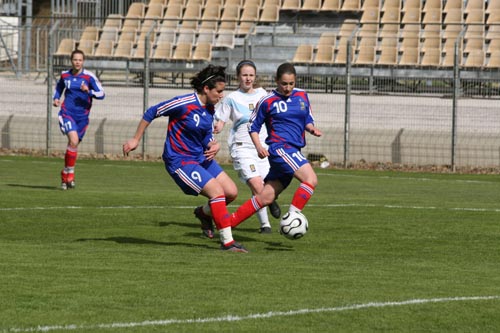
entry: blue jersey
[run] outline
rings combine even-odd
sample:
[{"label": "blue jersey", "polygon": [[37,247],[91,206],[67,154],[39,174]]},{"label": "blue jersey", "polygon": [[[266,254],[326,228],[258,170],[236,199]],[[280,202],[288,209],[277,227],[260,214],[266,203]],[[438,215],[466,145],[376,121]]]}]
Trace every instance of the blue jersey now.
[{"label": "blue jersey", "polygon": [[[84,69],[80,74],[73,75],[71,70],[65,71],[61,73],[61,76],[56,85],[53,99],[60,99],[64,91],[64,100],[61,106],[61,114],[68,116],[76,120],[84,118],[88,118],[92,104],[92,99],[94,98],[103,100],[105,96],[104,91],[97,77],[91,72]],[[89,92],[85,92],[81,90],[81,85],[84,84],[89,87]]]},{"label": "blue jersey", "polygon": [[314,120],[312,116],[312,112],[307,93],[303,90],[294,88],[290,96],[286,97],[274,90],[259,102],[250,119],[249,132],[255,132],[259,133],[263,124],[265,124],[268,134],[265,142],[270,146],[277,144],[284,145],[290,145],[299,149],[305,146],[305,128],[308,123],[314,124]]},{"label": "blue jersey", "polygon": [[169,100],[162,102],[147,109],[142,118],[149,123],[156,118],[163,116],[169,117],[167,134],[164,147],[163,158],[169,171],[173,172],[177,169],[188,164],[202,164],[205,160],[204,152],[207,148],[210,141],[214,140],[213,133],[213,124],[214,106],[210,104],[204,105],[200,102],[196,93],[186,94]]}]

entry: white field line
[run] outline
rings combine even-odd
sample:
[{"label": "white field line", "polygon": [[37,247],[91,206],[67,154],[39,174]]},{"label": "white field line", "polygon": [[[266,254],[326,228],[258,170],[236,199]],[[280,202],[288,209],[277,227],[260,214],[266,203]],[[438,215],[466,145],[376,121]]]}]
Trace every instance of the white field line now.
[{"label": "white field line", "polygon": [[[462,211],[471,212],[489,212],[500,213],[500,208],[485,208],[463,207],[447,207],[425,206],[386,205],[358,203],[340,203],[338,204],[307,204],[308,207],[344,208],[350,207],[396,209],[432,210]],[[23,211],[50,210],[93,209],[99,210],[128,209],[192,209],[196,206],[144,206],[137,206],[125,205],[123,206],[99,206],[95,207],[87,206],[63,206],[41,207],[0,207],[0,211]],[[236,208],[239,206],[229,205],[230,208]]]},{"label": "white field line", "polygon": [[174,319],[150,320],[139,322],[122,322],[81,325],[74,324],[70,325],[60,325],[42,326],[23,328],[13,328],[3,329],[1,333],[11,333],[15,332],[19,333],[32,332],[47,332],[56,330],[63,331],[80,330],[107,329],[128,328],[154,326],[165,326],[174,324],[181,325],[210,323],[221,322],[233,322],[256,319],[261,319],[319,313],[338,312],[371,308],[378,308],[435,303],[443,303],[463,301],[476,301],[499,300],[500,296],[474,296],[470,297],[454,297],[442,298],[420,299],[412,299],[404,301],[380,302],[374,302],[336,307],[325,307],[313,309],[302,309],[286,311],[272,311],[265,313],[250,314],[242,316],[236,315],[226,315],[218,317],[213,317],[193,319]]}]

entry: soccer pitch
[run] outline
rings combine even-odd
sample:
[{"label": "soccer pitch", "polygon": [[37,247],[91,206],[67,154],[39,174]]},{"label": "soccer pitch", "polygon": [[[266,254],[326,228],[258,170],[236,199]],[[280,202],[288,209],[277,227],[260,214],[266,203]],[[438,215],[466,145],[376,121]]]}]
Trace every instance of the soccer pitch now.
[{"label": "soccer pitch", "polygon": [[[193,211],[205,198],[184,196],[165,171],[162,163],[129,161],[79,160],[77,164],[77,189],[59,191],[59,175],[63,159],[2,156],[0,162],[0,332],[356,332],[388,331],[399,332],[492,332],[500,329],[500,175],[431,174],[317,169],[319,185],[304,212],[309,220],[309,231],[304,238],[292,242],[277,233],[278,220],[272,220],[273,234],[259,235],[257,218],[253,217],[234,231],[234,238],[250,249],[248,254],[221,252],[217,240],[204,239]],[[249,189],[238,181],[235,173],[228,165],[226,169],[239,186],[240,196],[228,209],[232,211],[250,196]],[[295,180],[278,200],[285,212],[298,184]]]}]

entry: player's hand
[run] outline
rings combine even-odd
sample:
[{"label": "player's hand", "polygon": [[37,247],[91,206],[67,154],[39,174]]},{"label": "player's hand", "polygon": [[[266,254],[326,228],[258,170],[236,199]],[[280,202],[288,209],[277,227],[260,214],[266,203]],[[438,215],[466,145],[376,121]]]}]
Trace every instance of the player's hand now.
[{"label": "player's hand", "polygon": [[309,131],[311,135],[318,137],[322,136],[322,131],[315,127],[312,127]]},{"label": "player's hand", "polygon": [[82,83],[80,87],[80,88],[83,92],[87,92],[88,94],[89,90],[89,89],[87,85],[82,81]]},{"label": "player's hand", "polygon": [[60,105],[60,100],[58,99],[54,99],[53,102],[53,106],[55,107],[59,107]]},{"label": "player's hand", "polygon": [[138,144],[139,143],[137,139],[133,138],[124,143],[123,146],[123,152],[124,156],[128,156],[128,154],[129,152],[134,150],[137,148]]},{"label": "player's hand", "polygon": [[269,156],[269,153],[267,149],[261,146],[256,148],[259,158],[263,159]]},{"label": "player's hand", "polygon": [[224,122],[220,120],[218,122],[217,120],[214,126],[214,133],[217,134],[221,133],[222,130],[224,126]]},{"label": "player's hand", "polygon": [[211,142],[210,144],[209,142],[208,148],[204,153],[205,158],[210,161],[211,160],[213,160],[220,149],[220,146],[218,142]]}]

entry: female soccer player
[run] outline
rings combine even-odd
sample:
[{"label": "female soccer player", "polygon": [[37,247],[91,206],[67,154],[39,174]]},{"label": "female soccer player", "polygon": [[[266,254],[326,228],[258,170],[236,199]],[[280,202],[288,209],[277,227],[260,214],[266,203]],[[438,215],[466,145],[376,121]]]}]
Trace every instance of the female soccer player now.
[{"label": "female soccer player", "polygon": [[[226,122],[230,119],[233,123],[228,140],[229,147],[234,169],[238,171],[240,179],[250,187],[252,194],[257,194],[263,189],[263,180],[269,171],[269,163],[267,157],[260,159],[250,137],[248,130],[248,123],[252,112],[260,99],[268,94],[262,87],[256,87],[256,65],[251,60],[243,60],[236,66],[236,71],[239,82],[238,90],[231,93],[224,98],[217,108],[215,115],[216,122],[214,131],[216,134],[221,132]],[[271,227],[266,209],[262,208],[257,213],[260,224],[260,233],[271,233]],[[279,206],[274,200],[270,207],[271,213],[275,218],[279,218],[281,214]],[[267,132],[264,127],[259,134],[260,141],[263,146],[268,148],[264,141],[267,136]]]},{"label": "female soccer player", "polygon": [[[283,190],[287,188],[294,177],[299,180],[300,184],[292,199],[289,211],[301,211],[311,197],[317,184],[317,177],[311,165],[301,152],[301,148],[305,147],[305,130],[318,138],[323,133],[315,127],[308,96],[304,90],[295,88],[296,80],[296,72],[294,66],[289,63],[283,63],[277,68],[276,79],[277,88],[259,102],[251,117],[249,130],[252,141],[260,158],[269,157],[270,170],[265,179],[264,189],[240,206],[231,218],[231,226],[235,227],[260,209],[270,204]],[[266,141],[268,149],[260,143],[259,133],[263,124],[265,124],[268,134]]]},{"label": "female soccer player", "polygon": [[[130,151],[135,150],[146,129],[153,120],[162,116],[169,117],[167,133],[162,157],[167,171],[176,183],[185,194],[197,196],[201,194],[209,199],[209,206],[204,213],[207,217],[211,214],[219,231],[221,242],[221,249],[234,252],[248,252],[242,245],[234,241],[232,236],[230,215],[227,210],[226,204],[231,202],[237,197],[237,188],[235,184],[214,159],[220,147],[213,135],[213,124],[214,106],[222,98],[225,85],[225,76],[224,67],[210,65],[191,78],[191,85],[195,91],[189,94],[178,96],[148,108],[144,114],[137,128],[135,135],[123,145],[123,152],[126,156]],[[214,233],[207,233],[211,226],[205,223],[211,221],[211,217],[202,222],[202,229],[211,239]]]},{"label": "female soccer player", "polygon": [[[81,50],[74,50],[71,55],[72,69],[62,72],[61,76],[56,85],[53,97],[53,106],[61,108],[59,112],[59,123],[61,132],[68,137],[68,143],[65,155],[65,164],[64,168],[61,172],[61,188],[64,190],[75,187],[75,180],[74,171],[77,158],[78,146],[85,134],[89,123],[89,115],[93,98],[102,100],[105,96],[104,91],[97,77],[91,72],[83,68],[85,56]],[[64,91],[64,100],[61,105],[60,99]]]}]

